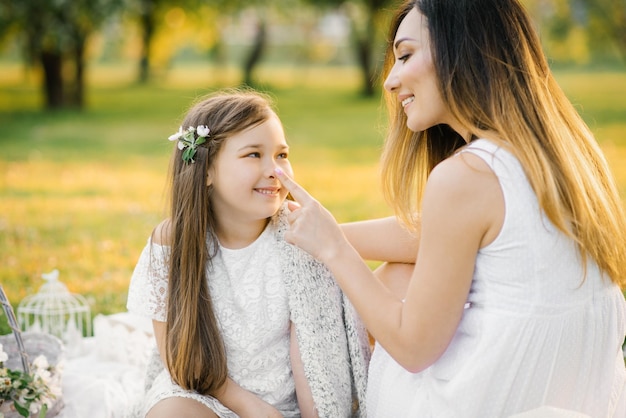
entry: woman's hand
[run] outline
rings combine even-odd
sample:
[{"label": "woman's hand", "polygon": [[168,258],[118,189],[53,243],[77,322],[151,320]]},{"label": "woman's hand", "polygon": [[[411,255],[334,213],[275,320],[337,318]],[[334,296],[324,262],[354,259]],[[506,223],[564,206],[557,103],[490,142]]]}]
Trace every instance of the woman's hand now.
[{"label": "woman's hand", "polygon": [[297,203],[289,201],[290,214],[288,218],[290,228],[285,234],[286,241],[301,248],[322,262],[326,263],[336,257],[340,252],[342,248],[349,245],[341,229],[330,212],[280,169],[276,169],[275,171],[281,183],[291,194],[295,198]]}]

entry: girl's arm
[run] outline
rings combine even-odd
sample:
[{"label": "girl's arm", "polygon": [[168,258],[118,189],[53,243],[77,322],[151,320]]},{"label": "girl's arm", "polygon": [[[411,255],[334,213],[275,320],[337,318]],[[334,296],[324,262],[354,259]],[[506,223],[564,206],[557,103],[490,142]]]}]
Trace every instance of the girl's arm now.
[{"label": "girl's arm", "polygon": [[410,231],[407,227],[403,226],[396,217],[383,218],[356,222],[346,223],[340,225],[344,235],[348,241],[364,260],[369,260],[400,263],[414,263],[417,255],[419,244],[419,238],[418,233]]},{"label": "girl's arm", "polygon": [[222,404],[242,418],[255,418],[259,417],[268,418],[282,418],[282,414],[277,409],[270,405],[254,394],[244,389],[231,379],[229,377],[218,393],[214,395]]},{"label": "girl's arm", "polygon": [[298,404],[302,418],[318,418],[318,414],[313,400],[312,393],[304,372],[304,366],[300,354],[296,335],[295,326],[292,322],[291,326],[290,337],[290,356],[292,371],[294,379]]},{"label": "girl's arm", "polygon": [[[254,418],[258,417],[277,418],[282,418],[282,414],[277,409],[270,405],[254,394],[244,389],[228,377],[226,381],[214,396],[226,407],[242,418]],[[166,338],[166,323],[153,320],[153,325],[154,333],[162,363],[167,367],[165,352]]]}]

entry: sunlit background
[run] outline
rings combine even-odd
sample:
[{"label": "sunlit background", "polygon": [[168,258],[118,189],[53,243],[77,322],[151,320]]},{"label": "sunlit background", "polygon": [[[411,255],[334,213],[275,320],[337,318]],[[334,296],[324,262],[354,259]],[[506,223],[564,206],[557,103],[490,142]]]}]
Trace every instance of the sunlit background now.
[{"label": "sunlit background", "polygon": [[[131,271],[152,228],[166,215],[165,184],[171,145],[166,138],[175,131],[189,104],[199,96],[224,86],[250,85],[273,96],[285,126],[297,179],[343,222],[391,214],[380,193],[378,162],[385,126],[378,75],[389,16],[396,2],[379,0],[326,1],[284,0],[271,1],[123,0],[0,0],[0,281],[13,305],[42,286],[41,274],[59,268],[61,281],[73,292],[87,296],[94,314],[124,311]],[[626,5],[622,0],[526,0],[558,81],[594,131],[615,173],[622,195],[626,196]]]}]

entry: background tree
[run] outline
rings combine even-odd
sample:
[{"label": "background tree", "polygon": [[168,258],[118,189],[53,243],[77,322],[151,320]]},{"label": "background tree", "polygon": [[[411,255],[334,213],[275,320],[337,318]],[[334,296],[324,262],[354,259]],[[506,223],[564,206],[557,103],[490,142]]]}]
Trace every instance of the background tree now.
[{"label": "background tree", "polygon": [[85,46],[89,37],[120,4],[118,0],[23,0],[18,2],[10,0],[0,0],[0,33],[11,39],[16,39],[23,47],[23,53],[28,66],[40,65],[43,71],[42,89],[46,108],[55,109],[66,107],[83,108],[84,101]]},{"label": "background tree", "polygon": [[163,17],[168,9],[179,4],[179,1],[165,0],[126,0],[127,13],[137,22],[140,33],[141,45],[137,68],[137,79],[138,83],[143,84],[147,83],[151,77],[152,45],[156,33],[159,27],[162,26]]},{"label": "background tree", "polygon": [[380,46],[386,35],[387,20],[390,15],[390,6],[398,2],[392,0],[306,0],[310,3],[319,7],[331,7],[344,9],[351,22],[351,30],[356,60],[362,75],[362,93],[367,96],[372,96],[375,92],[380,69],[378,64],[382,61],[382,50]]},{"label": "background tree", "polygon": [[626,0],[578,0],[581,4],[587,8],[589,15],[589,33],[593,35],[606,35],[607,38],[613,41],[618,49],[623,60],[626,60]]},{"label": "background tree", "polygon": [[542,40],[549,56],[557,62],[566,63],[587,63],[591,58],[596,62],[611,61],[620,56],[623,62],[626,58],[626,0],[522,0],[525,4],[537,22],[543,33]]},{"label": "background tree", "polygon": [[222,26],[230,17],[243,11],[253,10],[257,17],[253,42],[241,65],[244,74],[243,79],[244,84],[252,84],[252,73],[261,60],[267,45],[267,23],[264,11],[267,6],[264,0],[212,0],[208,1],[196,0],[125,0],[130,18],[137,22],[139,28],[141,41],[140,54],[138,62],[138,82],[142,84],[147,82],[151,79],[152,67],[154,53],[153,48],[156,35],[161,31],[171,30],[166,23],[167,17],[173,9],[179,9],[192,20],[201,25],[209,25],[213,27],[212,35],[216,37],[210,42],[209,50],[213,56],[219,59],[224,54],[223,43],[221,38]]},{"label": "background tree", "polygon": [[365,8],[365,17],[363,21],[366,25],[359,25],[355,18],[352,19],[357,59],[362,72],[363,82],[363,93],[367,96],[371,96],[376,92],[375,85],[378,78],[380,69],[378,63],[382,61],[382,54],[381,49],[377,46],[385,37],[386,20],[389,14],[387,6],[395,2],[388,0],[363,0],[363,4]]},{"label": "background tree", "polygon": [[[254,15],[254,24],[253,35],[249,49],[245,52],[241,63],[242,75],[242,83],[250,86],[254,86],[254,79],[253,75],[255,70],[263,59],[269,43],[269,25],[268,10],[285,9],[289,10],[289,6],[293,7],[298,0],[280,0],[270,3],[263,0],[214,0],[213,2],[223,16],[235,17],[237,15]],[[218,47],[224,44],[220,38],[217,43]]]},{"label": "background tree", "polygon": [[255,33],[252,45],[249,51],[244,58],[242,69],[243,69],[243,84],[250,86],[254,86],[253,76],[253,72],[260,62],[267,46],[268,41],[267,40],[268,36],[267,31],[267,23],[262,10],[256,9],[259,11],[258,16],[258,20],[255,27]]}]

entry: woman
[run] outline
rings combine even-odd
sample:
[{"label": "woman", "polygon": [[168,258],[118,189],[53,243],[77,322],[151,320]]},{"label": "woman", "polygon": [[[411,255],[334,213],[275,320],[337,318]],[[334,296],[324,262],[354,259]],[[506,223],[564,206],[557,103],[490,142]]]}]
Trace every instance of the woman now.
[{"label": "woman", "polygon": [[626,286],[626,216],[611,173],[594,138],[554,80],[526,12],[516,0],[415,0],[404,3],[394,19],[387,53],[384,88],[391,118],[383,160],[385,193],[402,221],[419,234],[419,251],[404,301],[382,286],[359,257],[375,251],[350,229],[341,230],[327,211],[279,169],[279,178],[299,203],[290,216],[290,229],[285,237],[327,265],[377,341],[369,371],[368,416],[451,417],[505,417],[544,406],[576,411],[594,417],[626,417],[626,374],[621,346],[626,332],[626,304],[620,288]]}]

